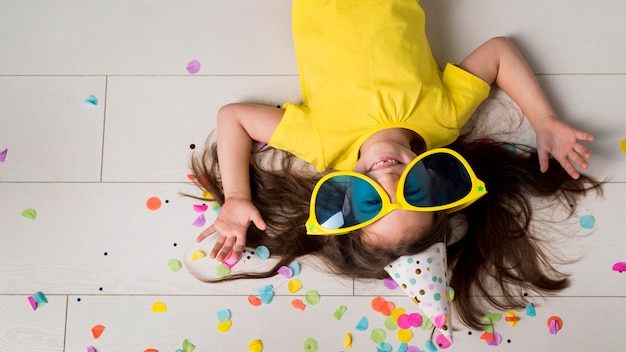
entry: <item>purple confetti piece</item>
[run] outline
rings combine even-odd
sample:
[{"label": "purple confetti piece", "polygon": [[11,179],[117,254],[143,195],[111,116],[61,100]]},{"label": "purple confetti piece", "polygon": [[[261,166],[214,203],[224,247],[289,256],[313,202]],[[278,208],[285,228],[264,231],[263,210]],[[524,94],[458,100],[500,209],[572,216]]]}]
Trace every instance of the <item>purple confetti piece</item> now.
[{"label": "purple confetti piece", "polygon": [[188,63],[186,68],[189,74],[196,74],[200,71],[201,67],[201,65],[199,61],[197,60],[193,60]]},{"label": "purple confetti piece", "polygon": [[501,344],[502,338],[500,334],[496,332],[493,333],[493,334],[495,338],[495,341],[486,341],[487,345],[492,346],[497,346]]},{"label": "purple confetti piece", "polygon": [[282,266],[278,269],[278,273],[285,277],[285,278],[289,278],[288,279],[293,277],[293,270],[290,268],[286,266]]},{"label": "purple confetti piece", "polygon": [[394,280],[390,278],[387,278],[383,280],[383,283],[386,288],[390,290],[395,290],[398,286],[398,285]]},{"label": "purple confetti piece", "polygon": [[193,222],[193,226],[198,227],[202,227],[206,224],[206,220],[203,213]]},{"label": "purple confetti piece", "polygon": [[9,149],[6,149],[1,152],[0,153],[0,162],[5,162],[8,150]]},{"label": "purple confetti piece", "polygon": [[556,335],[558,333],[559,329],[558,322],[555,320],[551,320],[550,323],[549,329],[549,333],[552,335]]}]

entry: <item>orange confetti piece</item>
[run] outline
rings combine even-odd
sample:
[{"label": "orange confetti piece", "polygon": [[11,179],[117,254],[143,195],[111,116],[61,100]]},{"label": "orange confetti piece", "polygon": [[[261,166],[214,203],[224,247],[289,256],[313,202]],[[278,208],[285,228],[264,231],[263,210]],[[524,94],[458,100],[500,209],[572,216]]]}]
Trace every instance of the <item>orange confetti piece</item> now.
[{"label": "orange confetti piece", "polygon": [[304,311],[306,307],[306,306],[302,300],[298,299],[293,299],[291,303],[294,308],[299,310]]},{"label": "orange confetti piece", "polygon": [[494,334],[493,333],[485,332],[481,334],[480,339],[483,340],[490,342],[496,342],[496,338]]},{"label": "orange confetti piece", "polygon": [[105,329],[105,326],[101,325],[98,324],[98,325],[93,326],[91,330],[93,335],[94,339],[98,339],[101,335]]},{"label": "orange confetti piece", "polygon": [[195,180],[195,176],[192,174],[187,174],[187,178],[192,181]]},{"label": "orange confetti piece", "polygon": [[378,296],[379,297],[376,297],[372,300],[371,305],[372,309],[377,312],[381,312],[383,310],[383,306],[385,305],[387,301],[382,297]]},{"label": "orange confetti piece", "polygon": [[143,351],[145,352],[158,352],[158,350],[150,348],[151,349],[147,349]]},{"label": "orange confetti piece", "polygon": [[146,205],[149,210],[154,211],[158,210],[161,206],[162,204],[161,200],[157,197],[151,197],[146,201]]},{"label": "orange confetti piece", "polygon": [[249,297],[248,295],[248,300],[251,305],[256,306],[260,306],[262,303],[260,298],[259,297],[250,295]]}]

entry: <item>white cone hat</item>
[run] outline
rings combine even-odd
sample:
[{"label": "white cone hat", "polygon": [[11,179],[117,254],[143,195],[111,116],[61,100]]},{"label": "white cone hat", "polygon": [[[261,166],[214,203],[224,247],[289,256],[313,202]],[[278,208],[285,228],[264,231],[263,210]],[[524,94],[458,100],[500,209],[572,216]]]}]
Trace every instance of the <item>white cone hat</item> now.
[{"label": "white cone hat", "polygon": [[423,312],[433,323],[448,341],[452,343],[451,314],[451,308],[447,275],[447,263],[446,248],[444,243],[436,243],[423,252],[408,256],[402,256],[391,263],[385,269],[393,280],[415,301]]}]

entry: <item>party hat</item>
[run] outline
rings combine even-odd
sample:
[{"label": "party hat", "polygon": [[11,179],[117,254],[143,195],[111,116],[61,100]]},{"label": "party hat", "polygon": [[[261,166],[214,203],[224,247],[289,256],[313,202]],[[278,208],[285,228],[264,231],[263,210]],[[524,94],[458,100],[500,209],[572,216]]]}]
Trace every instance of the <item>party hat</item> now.
[{"label": "party hat", "polygon": [[448,347],[452,342],[452,330],[450,325],[451,317],[451,309],[448,283],[447,278],[447,267],[446,248],[444,243],[437,243],[420,253],[401,257],[395,260],[385,268],[390,277],[417,303],[419,307],[438,329],[442,333],[437,338],[437,344],[441,347]]}]

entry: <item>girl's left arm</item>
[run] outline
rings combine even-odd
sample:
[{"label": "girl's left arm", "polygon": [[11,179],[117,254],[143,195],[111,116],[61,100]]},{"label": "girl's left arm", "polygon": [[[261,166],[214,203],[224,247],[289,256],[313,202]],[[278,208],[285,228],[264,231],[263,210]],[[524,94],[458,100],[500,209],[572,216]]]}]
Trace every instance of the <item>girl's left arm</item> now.
[{"label": "girl's left arm", "polygon": [[592,155],[578,140],[592,141],[595,137],[588,133],[579,131],[559,120],[529,66],[509,39],[502,37],[497,37],[489,40],[474,51],[459,66],[490,84],[495,83],[520,106],[536,133],[538,154],[541,172],[545,172],[548,167],[548,159],[550,155],[557,159],[563,167],[576,180],[580,175],[572,163],[583,169],[588,167],[587,159]]}]

